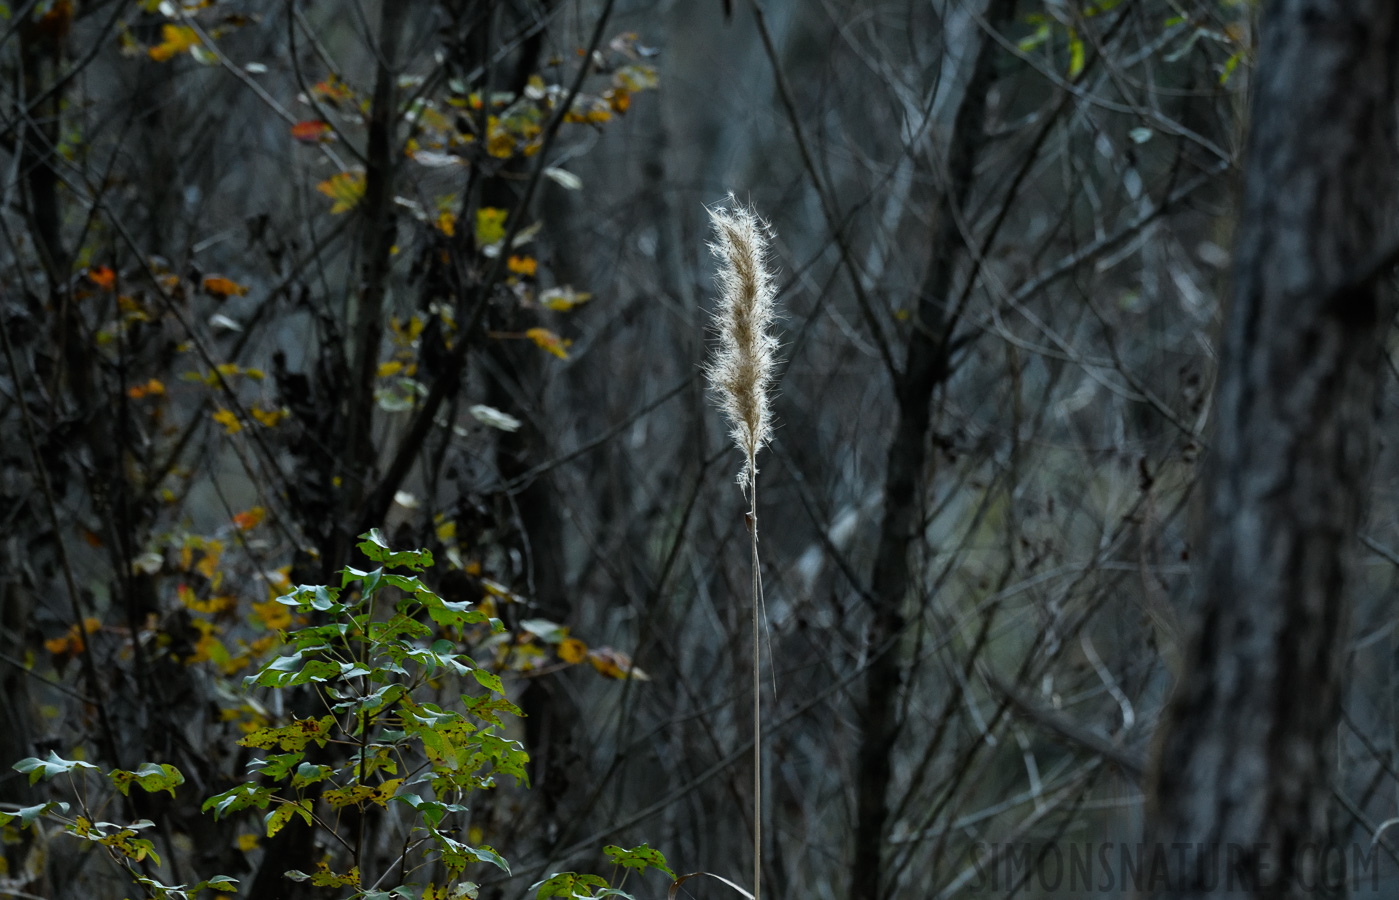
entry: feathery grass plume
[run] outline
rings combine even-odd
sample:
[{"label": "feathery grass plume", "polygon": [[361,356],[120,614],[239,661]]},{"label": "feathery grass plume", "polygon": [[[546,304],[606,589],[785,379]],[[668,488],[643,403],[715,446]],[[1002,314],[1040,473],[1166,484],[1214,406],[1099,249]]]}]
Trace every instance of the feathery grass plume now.
[{"label": "feathery grass plume", "polygon": [[739,477],[750,502],[748,517],[752,555],[752,667],[754,742],[754,856],[753,899],[760,900],[762,829],[762,727],[760,670],[759,609],[762,602],[762,584],[758,550],[757,485],[757,454],[768,438],[771,426],[769,395],[779,342],[769,331],[774,318],[775,290],[766,264],[768,225],[729,195],[734,209],[710,210],[717,239],[709,246],[719,261],[717,278],[721,294],[714,319],[719,335],[719,349],[707,368],[708,379],[730,424],[732,437],[745,458]]},{"label": "feathery grass plume", "polygon": [[710,383],[731,426],[731,435],[746,458],[739,482],[749,483],[756,472],[756,455],[770,435],[771,417],[768,397],[778,346],[777,339],[768,331],[774,318],[775,292],[767,265],[767,226],[751,210],[735,203],[733,210],[719,209],[710,211],[717,238],[709,247],[720,262],[717,278],[721,294],[714,318],[720,341],[718,352],[707,368]]}]

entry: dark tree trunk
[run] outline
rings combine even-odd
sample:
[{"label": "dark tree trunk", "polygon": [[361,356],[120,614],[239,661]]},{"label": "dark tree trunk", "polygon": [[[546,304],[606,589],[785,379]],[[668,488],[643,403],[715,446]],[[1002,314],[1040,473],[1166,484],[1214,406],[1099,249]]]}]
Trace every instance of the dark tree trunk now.
[{"label": "dark tree trunk", "polygon": [[[910,544],[922,533],[922,483],[926,468],[931,398],[950,372],[949,359],[952,332],[958,323],[950,294],[955,263],[964,241],[956,217],[966,205],[978,151],[985,140],[986,93],[992,83],[997,46],[992,36],[980,35],[975,59],[954,119],[947,159],[947,182],[943,185],[935,209],[931,259],[922,286],[904,366],[895,386],[899,417],[886,462],[883,514],[870,586],[872,620],[868,640],[872,657],[866,670],[858,715],[861,730],[856,781],[856,824],[849,900],[874,900],[882,896],[884,838],[889,818],[888,800],[894,745],[900,729],[896,710],[904,669],[896,646],[904,626],[904,605],[913,579],[909,561]],[[1015,0],[991,0],[986,16],[993,28],[1009,20]]]},{"label": "dark tree trunk", "polygon": [[[1255,90],[1232,306],[1227,321],[1218,387],[1218,422],[1209,484],[1199,628],[1167,719],[1154,775],[1154,842],[1202,845],[1224,858],[1229,845],[1237,846],[1252,897],[1315,897],[1316,874],[1304,870],[1316,857],[1303,849],[1326,841],[1334,738],[1340,707],[1352,556],[1371,465],[1375,395],[1381,346],[1392,313],[1384,291],[1363,274],[1393,227],[1395,160],[1395,48],[1399,35],[1399,9],[1389,0],[1276,0],[1265,12]],[[1216,868],[1188,859],[1159,897],[1194,898],[1225,890]]]}]

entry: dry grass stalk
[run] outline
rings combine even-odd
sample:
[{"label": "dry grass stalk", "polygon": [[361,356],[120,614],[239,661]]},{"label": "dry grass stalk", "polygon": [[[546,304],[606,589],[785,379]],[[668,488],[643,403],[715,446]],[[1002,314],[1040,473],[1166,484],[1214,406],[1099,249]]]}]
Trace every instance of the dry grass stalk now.
[{"label": "dry grass stalk", "polygon": [[754,739],[754,900],[760,899],[762,828],[762,780],[759,618],[762,590],[758,550],[758,527],[756,494],[757,454],[770,437],[771,417],[769,397],[779,342],[770,332],[775,315],[775,291],[767,264],[767,226],[751,210],[735,203],[733,209],[710,210],[717,239],[709,246],[720,262],[717,277],[721,293],[714,318],[720,341],[718,352],[707,368],[710,383],[731,426],[731,435],[745,458],[739,478],[750,500],[749,525],[752,550],[752,660]]},{"label": "dry grass stalk", "polygon": [[721,297],[714,317],[720,340],[719,350],[708,368],[710,382],[730,423],[732,437],[745,456],[745,465],[739,480],[747,484],[756,470],[756,455],[768,438],[771,426],[769,392],[779,343],[769,330],[774,318],[775,292],[767,265],[767,226],[750,210],[736,204],[733,210],[720,209],[710,211],[717,238],[710,246],[720,263],[717,276]]}]

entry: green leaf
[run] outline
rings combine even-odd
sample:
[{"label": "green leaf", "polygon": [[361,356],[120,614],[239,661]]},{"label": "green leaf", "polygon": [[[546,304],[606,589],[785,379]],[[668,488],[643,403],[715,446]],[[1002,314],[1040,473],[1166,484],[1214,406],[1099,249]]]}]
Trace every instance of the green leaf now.
[{"label": "green leaf", "polygon": [[265,820],[267,837],[273,837],[288,823],[293,815],[299,815],[308,826],[312,824],[311,807],[312,800],[306,799],[295,803],[287,802],[280,805],[269,814]]},{"label": "green leaf", "polygon": [[6,814],[5,820],[2,824],[7,824],[16,817],[20,819],[22,827],[28,827],[34,824],[38,818],[53,808],[58,808],[60,812],[66,813],[69,808],[69,804],[65,802],[51,802],[21,808],[13,815]]},{"label": "green leaf", "polygon": [[488,672],[478,667],[471,670],[476,680],[484,687],[497,693],[504,694],[504,686],[500,678],[493,673]]},{"label": "green leaf", "polygon": [[184,776],[173,765],[165,764],[145,763],[136,771],[115,769],[108,773],[115,786],[124,796],[128,795],[133,782],[148,792],[169,791],[172,797],[175,797],[174,787],[185,782]]},{"label": "green leaf", "polygon": [[392,551],[378,529],[372,529],[360,536],[361,542],[356,546],[366,557],[387,567],[402,567],[417,571],[430,567],[434,564],[432,555],[428,550]]},{"label": "green leaf", "polygon": [[230,876],[221,876],[211,878],[192,889],[191,894],[197,891],[202,887],[207,887],[216,890],[226,892],[236,892],[238,881]]},{"label": "green leaf", "polygon": [[570,898],[592,896],[592,888],[608,888],[608,882],[599,876],[572,872],[555,873],[547,879],[531,886],[530,890],[536,891],[536,900],[544,900],[556,896]]},{"label": "green leaf", "polygon": [[304,756],[302,752],[276,754],[269,756],[266,760],[260,759],[250,760],[247,765],[249,770],[263,775],[271,780],[283,780],[291,771],[292,767],[300,763]]},{"label": "green leaf", "polygon": [[468,808],[459,804],[446,803],[436,800],[426,799],[410,792],[395,795],[392,799],[403,803],[417,810],[430,828],[436,829],[447,813],[468,813]]},{"label": "green leaf", "polygon": [[1069,32],[1069,41],[1070,63],[1067,75],[1069,79],[1076,79],[1083,71],[1085,64],[1085,47],[1083,41],[1072,28]]},{"label": "green leaf", "polygon": [[333,774],[333,769],[329,766],[303,762],[298,767],[290,785],[294,788],[304,787],[324,780]]},{"label": "green leaf", "polygon": [[548,620],[535,618],[523,620],[519,623],[522,630],[537,637],[544,642],[551,644],[558,644],[568,637],[568,628]]},{"label": "green leaf", "polygon": [[648,868],[654,868],[663,872],[674,881],[676,876],[668,866],[666,859],[660,851],[649,848],[647,844],[643,843],[637,847],[627,850],[615,845],[606,846],[603,852],[613,863],[642,873]]},{"label": "green leaf", "polygon": [[86,770],[99,771],[98,767],[87,762],[72,760],[65,760],[57,756],[52,750],[44,761],[33,757],[24,759],[14,764],[12,768],[19,772],[29,774],[29,784],[34,784],[41,778],[47,780],[61,774]]},{"label": "green leaf", "polygon": [[201,812],[208,812],[212,807],[216,820],[223,815],[239,811],[253,805],[264,810],[270,802],[272,789],[266,786],[260,786],[250,783],[245,783],[218,795],[208,798],[201,807]]}]

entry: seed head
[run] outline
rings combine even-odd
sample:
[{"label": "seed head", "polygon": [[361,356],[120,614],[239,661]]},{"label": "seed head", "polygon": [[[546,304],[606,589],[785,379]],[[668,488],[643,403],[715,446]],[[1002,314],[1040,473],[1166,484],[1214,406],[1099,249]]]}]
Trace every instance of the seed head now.
[{"label": "seed head", "polygon": [[769,394],[779,343],[769,330],[774,318],[774,286],[766,264],[768,227],[753,211],[734,202],[733,210],[720,208],[710,211],[716,239],[709,246],[719,262],[717,277],[720,294],[713,320],[719,335],[719,348],[706,369],[710,384],[731,427],[731,436],[746,458],[739,481],[745,481],[756,472],[756,455],[768,438],[771,425]]}]

